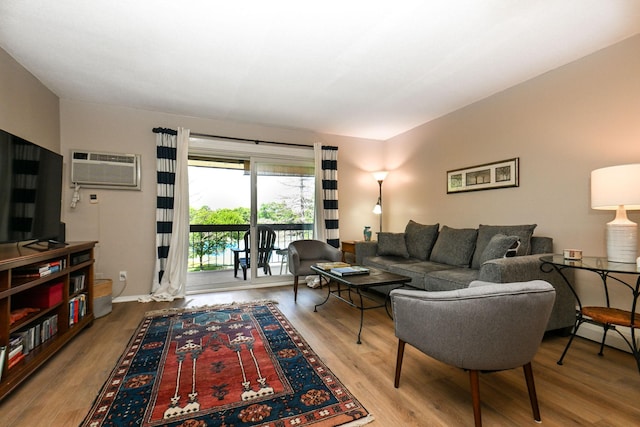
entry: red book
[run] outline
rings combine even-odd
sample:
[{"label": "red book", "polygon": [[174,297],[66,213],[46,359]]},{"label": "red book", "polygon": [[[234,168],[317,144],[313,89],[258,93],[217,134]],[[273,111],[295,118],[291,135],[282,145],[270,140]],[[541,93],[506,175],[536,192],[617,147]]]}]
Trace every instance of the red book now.
[{"label": "red book", "polygon": [[16,365],[19,362],[25,358],[25,354],[23,353],[21,353],[17,355],[9,360],[8,367],[10,369]]}]

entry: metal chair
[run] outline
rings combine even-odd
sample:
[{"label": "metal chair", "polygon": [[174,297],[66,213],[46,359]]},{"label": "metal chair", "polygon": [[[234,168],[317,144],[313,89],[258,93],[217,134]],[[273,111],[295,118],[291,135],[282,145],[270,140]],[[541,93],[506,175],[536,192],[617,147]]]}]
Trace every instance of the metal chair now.
[{"label": "metal chair", "polygon": [[[257,240],[257,256],[258,260],[257,264],[257,268],[262,268],[265,274],[272,275],[269,263],[274,247],[276,239],[276,233],[272,228],[265,225],[259,225],[257,231],[258,231]],[[247,280],[247,269],[250,269],[250,231],[247,231],[244,236],[244,249],[233,249],[234,255],[234,277],[237,277],[238,268],[241,268],[243,273],[243,279]]]},{"label": "metal chair", "polygon": [[[394,387],[398,388],[405,345],[407,342],[427,355],[440,361],[469,371],[475,424],[481,426],[479,383],[479,373],[523,367],[533,414],[536,421],[540,421],[540,414],[534,382],[531,362],[541,342],[555,299],[555,289],[551,284],[541,280],[499,284],[475,281],[466,288],[453,291],[434,292],[410,290],[394,290],[390,293],[394,315],[395,333],[399,340]],[[418,391],[428,396],[428,391],[422,388]]]}]

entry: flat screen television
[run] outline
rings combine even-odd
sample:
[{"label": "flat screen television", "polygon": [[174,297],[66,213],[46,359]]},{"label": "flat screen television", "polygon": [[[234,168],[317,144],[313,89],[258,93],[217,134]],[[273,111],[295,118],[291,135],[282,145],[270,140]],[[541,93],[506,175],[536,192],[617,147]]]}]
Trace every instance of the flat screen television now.
[{"label": "flat screen television", "polygon": [[31,241],[36,242],[60,239],[63,157],[58,154],[0,129],[0,243]]}]

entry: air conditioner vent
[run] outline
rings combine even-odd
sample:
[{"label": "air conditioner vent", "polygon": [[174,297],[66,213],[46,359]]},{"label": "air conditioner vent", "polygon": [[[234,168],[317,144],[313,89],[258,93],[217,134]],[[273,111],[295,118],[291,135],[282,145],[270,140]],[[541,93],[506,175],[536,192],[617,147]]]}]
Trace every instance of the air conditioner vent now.
[{"label": "air conditioner vent", "polygon": [[77,150],[72,150],[71,155],[72,162],[71,167],[71,180],[72,184],[78,184],[83,187],[96,188],[125,189],[140,190],[140,155],[134,154],[105,153],[101,152],[92,152]]},{"label": "air conditioner vent", "polygon": [[89,153],[89,160],[96,161],[100,161],[118,163],[125,163],[132,164],[136,162],[135,155],[108,154],[106,153]]}]

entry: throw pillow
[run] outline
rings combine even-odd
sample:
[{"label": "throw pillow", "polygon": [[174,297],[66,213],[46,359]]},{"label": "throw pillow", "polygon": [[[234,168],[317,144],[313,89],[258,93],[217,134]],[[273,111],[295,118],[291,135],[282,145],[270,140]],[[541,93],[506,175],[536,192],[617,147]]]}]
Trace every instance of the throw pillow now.
[{"label": "throw pillow", "polygon": [[517,252],[518,256],[531,254],[531,247],[530,243],[531,237],[537,224],[523,225],[485,225],[479,224],[478,235],[476,246],[476,250],[473,256],[472,264],[472,268],[479,269],[481,264],[480,259],[484,250],[493,236],[497,234],[501,234],[509,236],[518,236],[520,239],[520,245]]},{"label": "throw pillow", "polygon": [[378,235],[377,256],[383,256],[387,255],[394,256],[398,256],[408,258],[409,256],[406,246],[404,233],[398,233],[380,232]]},{"label": "throw pillow", "polygon": [[503,234],[496,234],[491,239],[485,248],[480,258],[480,265],[489,260],[499,258],[507,257],[510,251],[518,248],[520,240],[518,236],[507,236]]},{"label": "throw pillow", "polygon": [[410,257],[417,258],[421,260],[428,260],[438,235],[439,223],[432,225],[424,225],[410,220],[405,229],[406,247]]},{"label": "throw pillow", "polygon": [[469,267],[470,262],[473,254],[477,237],[477,229],[454,229],[443,225],[432,251],[430,261],[451,265],[463,267]]}]

